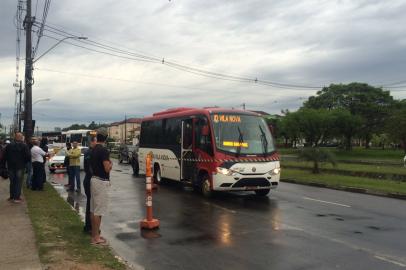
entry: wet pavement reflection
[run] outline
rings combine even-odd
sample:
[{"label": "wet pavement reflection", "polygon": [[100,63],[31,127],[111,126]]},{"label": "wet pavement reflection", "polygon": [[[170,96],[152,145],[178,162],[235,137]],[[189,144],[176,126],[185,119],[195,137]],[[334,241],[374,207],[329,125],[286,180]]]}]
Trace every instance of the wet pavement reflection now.
[{"label": "wet pavement reflection", "polygon": [[[145,216],[145,179],[132,176],[130,166],[115,164],[111,175],[112,183],[110,194],[109,214],[102,220],[102,232],[109,242],[114,251],[136,269],[317,269],[398,269],[399,265],[393,264],[374,258],[374,254],[380,254],[380,250],[372,251],[375,244],[367,242],[363,234],[360,225],[367,226],[368,219],[348,220],[350,216],[362,216],[351,209],[320,205],[302,199],[304,192],[308,196],[316,194],[320,189],[310,189],[288,185],[277,190],[267,197],[258,197],[251,193],[221,193],[210,199],[206,199],[192,190],[177,183],[167,183],[154,192],[153,203],[154,216],[160,220],[160,229],[151,231],[139,229],[139,223]],[[66,192],[62,184],[67,184],[67,176],[63,174],[50,174],[49,180],[65,200],[84,217],[86,201],[85,195],[74,192]],[[393,258],[401,261],[405,258],[396,253],[396,248],[405,247],[397,242],[393,248],[389,245],[382,249],[382,254],[393,254]],[[370,213],[364,214],[371,218],[376,218]],[[370,227],[369,231],[380,232]],[[327,210],[331,215],[324,214]]]}]

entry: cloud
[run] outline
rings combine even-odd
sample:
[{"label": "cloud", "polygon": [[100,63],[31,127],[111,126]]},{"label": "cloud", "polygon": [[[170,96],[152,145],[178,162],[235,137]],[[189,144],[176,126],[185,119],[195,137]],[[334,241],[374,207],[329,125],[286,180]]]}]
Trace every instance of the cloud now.
[{"label": "cloud", "polygon": [[[331,83],[358,81],[380,84],[404,79],[403,71],[406,67],[406,18],[403,13],[406,7],[405,1],[342,0],[338,1],[271,1],[261,0],[239,1],[175,1],[151,1],[72,0],[68,1],[52,1],[47,23],[80,36],[86,36],[93,40],[145,54],[216,72],[247,76],[264,80],[309,85],[327,85]],[[315,90],[293,90],[216,80],[178,71],[164,65],[133,61],[96,53],[62,43],[35,64],[33,98],[49,97],[51,101],[37,104],[34,110],[34,116],[38,121],[38,125],[46,128],[93,121],[107,122],[122,119],[125,114],[136,116],[148,115],[156,111],[178,106],[217,106],[237,107],[244,103],[250,108],[277,113],[282,109],[297,109],[306,97],[315,93]],[[11,85],[15,79],[15,27],[12,20],[16,10],[16,1],[4,0],[0,10],[0,34],[3,38],[0,44],[0,111],[9,122],[12,116],[14,100],[14,90]],[[38,55],[50,48],[56,41],[44,36],[40,44]],[[40,0],[36,18],[40,18],[43,2]],[[404,92],[392,92],[398,98],[405,98]],[[23,63],[20,64],[20,79],[23,73]],[[47,35],[56,36],[48,31]]]}]

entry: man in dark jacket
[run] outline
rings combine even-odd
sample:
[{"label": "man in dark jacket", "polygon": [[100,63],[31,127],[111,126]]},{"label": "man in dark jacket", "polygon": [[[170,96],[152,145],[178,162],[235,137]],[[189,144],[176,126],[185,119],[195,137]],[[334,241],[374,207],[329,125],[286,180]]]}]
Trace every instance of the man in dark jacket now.
[{"label": "man in dark jacket", "polygon": [[91,137],[90,146],[84,154],[84,165],[85,177],[83,181],[83,184],[85,192],[87,199],[86,205],[85,220],[85,225],[83,229],[84,233],[91,233],[91,228],[92,228],[91,224],[90,207],[90,201],[91,197],[90,188],[90,182],[92,175],[92,171],[90,167],[90,159],[92,148],[96,145],[97,141],[96,137]]},{"label": "man in dark jacket", "polygon": [[7,146],[5,150],[4,155],[5,160],[8,170],[10,181],[10,198],[7,200],[17,203],[21,203],[21,191],[24,174],[25,167],[27,162],[31,159],[31,155],[28,147],[23,141],[23,133],[15,133],[15,141]]}]

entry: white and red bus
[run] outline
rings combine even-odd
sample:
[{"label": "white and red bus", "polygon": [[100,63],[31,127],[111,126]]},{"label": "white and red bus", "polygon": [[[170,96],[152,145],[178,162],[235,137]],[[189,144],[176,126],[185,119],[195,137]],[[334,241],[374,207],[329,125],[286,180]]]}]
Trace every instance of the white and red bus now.
[{"label": "white and red bus", "polygon": [[247,111],[216,108],[176,108],[156,113],[142,120],[139,147],[139,163],[141,172],[145,172],[145,158],[148,153],[153,152],[153,169],[155,182],[159,183],[164,179],[189,182],[196,188],[200,189],[204,195],[209,196],[215,191],[238,191],[253,190],[257,195],[266,196],[270,190],[277,187],[280,179],[280,165],[278,155],[275,148],[272,136],[264,119],[257,114]]}]

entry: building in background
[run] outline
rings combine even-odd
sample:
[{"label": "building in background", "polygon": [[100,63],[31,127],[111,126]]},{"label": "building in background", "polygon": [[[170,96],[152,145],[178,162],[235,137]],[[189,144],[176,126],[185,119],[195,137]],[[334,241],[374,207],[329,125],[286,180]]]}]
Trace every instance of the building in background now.
[{"label": "building in background", "polygon": [[114,139],[114,140],[122,143],[126,142],[128,144],[135,144],[137,143],[137,139],[139,136],[141,128],[141,118],[129,118],[127,119],[122,121],[111,123],[108,127],[108,133],[110,138]]}]

